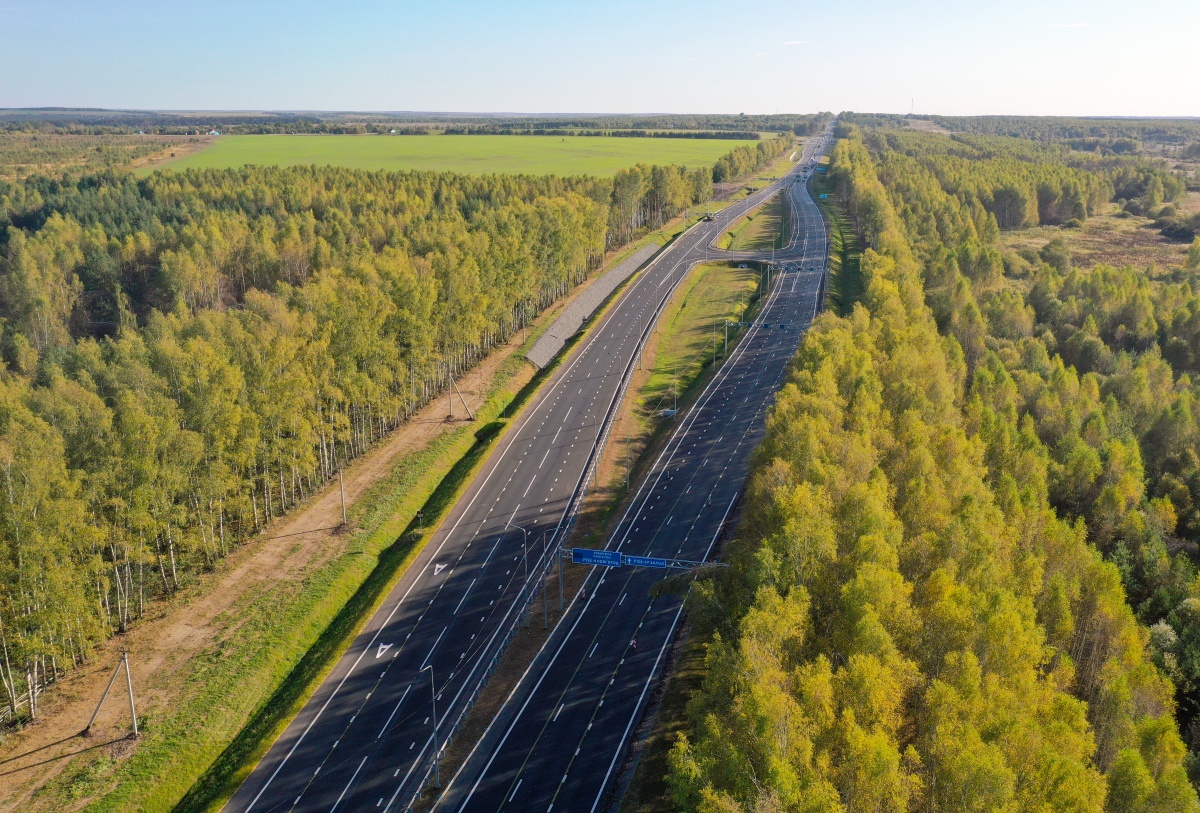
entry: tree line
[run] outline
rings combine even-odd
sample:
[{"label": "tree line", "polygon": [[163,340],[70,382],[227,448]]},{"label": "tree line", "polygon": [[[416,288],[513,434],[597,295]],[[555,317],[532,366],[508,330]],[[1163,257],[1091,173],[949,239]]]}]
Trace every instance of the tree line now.
[{"label": "tree line", "polygon": [[335,134],[386,133],[393,129],[416,133],[453,128],[457,130],[480,128],[480,132],[545,130],[555,134],[558,130],[651,131],[771,132],[810,136],[822,131],[832,119],[832,113],[754,115],[686,114],[601,116],[476,116],[448,114],[278,113],[252,113],[218,112],[176,113],[157,111],[46,109],[0,110],[0,131],[34,133],[81,134],[90,135],[148,133],[158,135],[191,135],[217,128],[223,132],[244,134],[325,133]]},{"label": "tree line", "polygon": [[128,628],[157,596],[170,595],[245,539],[315,491],[353,458],[446,388],[449,382],[597,269],[605,253],[711,195],[713,170],[638,166],[614,179],[461,175],[427,172],[372,172],[312,166],[156,173],[141,179],[116,172],[0,183],[0,543],[0,679],[9,712],[88,655],[98,640]]},{"label": "tree line", "polygon": [[[1200,588],[1195,569],[1196,416],[1191,325],[1200,309],[1197,267],[1176,269],[1163,280],[1132,269],[1071,270],[1059,246],[1036,260],[999,249],[996,216],[980,191],[1017,180],[1004,160],[898,150],[891,135],[847,129],[831,154],[836,193],[861,230],[865,295],[847,318],[823,314],[809,333],[776,400],[747,490],[745,517],[728,552],[732,568],[692,589],[688,608],[694,627],[710,637],[703,688],[689,702],[687,732],[673,747],[668,785],[679,810],[938,811],[1197,811],[1200,807],[1187,773],[1197,765],[1179,728],[1195,750],[1196,664],[1200,664]],[[1050,161],[1033,161],[1032,178],[1084,182]]]},{"label": "tree line", "polygon": [[190,140],[178,137],[102,136],[25,134],[0,133],[0,180],[19,180],[29,175],[69,171],[76,174],[126,167],[137,159],[186,145]]},{"label": "tree line", "polygon": [[863,127],[905,128],[910,120],[926,121],[955,133],[1002,136],[1023,140],[1049,142],[1079,142],[1079,148],[1094,150],[1097,146],[1119,153],[1139,150],[1143,142],[1179,145],[1200,140],[1200,122],[1192,118],[1105,118],[1049,116],[956,116],[844,113],[839,116],[839,121]]}]

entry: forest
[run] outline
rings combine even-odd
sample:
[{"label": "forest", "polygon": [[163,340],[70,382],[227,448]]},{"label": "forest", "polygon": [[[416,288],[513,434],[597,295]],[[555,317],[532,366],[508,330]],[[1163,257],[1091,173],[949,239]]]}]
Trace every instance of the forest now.
[{"label": "forest", "polygon": [[778,137],[722,158],[719,169],[693,171],[673,166],[636,166],[610,179],[362,171],[314,166],[155,173],[143,178],[112,171],[0,182],[0,538],[0,670],[7,718],[36,713],[37,691],[86,658],[96,643],[134,623],[156,597],[172,595],[232,549],[329,480],[348,462],[446,388],[451,380],[598,268],[606,253],[711,196],[718,173],[751,171],[784,153],[792,139]]},{"label": "forest", "polygon": [[726,551],[731,569],[696,584],[688,599],[692,626],[708,641],[704,685],[688,704],[686,733],[672,747],[668,787],[677,809],[689,811],[1196,811],[1200,720],[1200,545],[1200,417],[1194,380],[1200,360],[1200,240],[1180,268],[1074,268],[1060,241],[1031,256],[998,248],[1001,229],[1086,219],[1118,197],[1160,210],[1183,190],[1165,164],[1127,157],[1083,164],[1051,145],[989,135],[965,137],[841,125],[830,173],[863,243],[864,296],[847,317],[824,314],[807,336],[774,409],[748,485],[744,519]]},{"label": "forest", "polygon": [[958,116],[849,113],[840,115],[839,121],[866,127],[904,128],[910,120],[916,119],[930,122],[951,132],[981,135],[992,135],[1039,141],[1077,142],[1076,148],[1094,149],[1096,145],[1126,142],[1118,152],[1128,152],[1139,142],[1166,144],[1185,144],[1200,141],[1200,122],[1192,118],[1123,118],[1040,116]]},{"label": "forest", "polygon": [[823,130],[833,118],[832,113],[755,115],[695,114],[578,116],[519,116],[422,113],[355,113],[321,112],[305,113],[200,111],[186,112],[41,108],[37,109],[0,109],[0,132],[106,135],[142,133],[158,135],[196,135],[217,127],[224,133],[253,134],[314,133],[344,134],[397,132],[415,134],[448,130],[459,133],[572,134],[582,130],[612,133],[623,131],[707,131],[731,138],[744,138],[744,133],[772,132],[811,135]]}]

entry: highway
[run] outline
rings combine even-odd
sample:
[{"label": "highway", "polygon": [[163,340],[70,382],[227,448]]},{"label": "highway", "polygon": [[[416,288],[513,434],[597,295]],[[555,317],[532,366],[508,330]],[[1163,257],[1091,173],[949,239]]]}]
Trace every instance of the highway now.
[{"label": "highway", "polygon": [[[435,810],[477,813],[501,811],[606,811],[612,808],[627,769],[628,746],[641,720],[683,611],[680,596],[650,597],[650,587],[665,575],[663,570],[625,566],[612,569],[595,566],[576,599],[469,757],[439,798]],[[705,561],[728,522],[746,479],[749,457],[764,432],[764,414],[805,331],[818,310],[827,247],[823,218],[802,182],[789,184],[793,245],[775,255],[780,267],[760,316],[690,410],[676,417],[680,423],[632,499],[606,547],[630,555]]]},{"label": "highway", "polygon": [[[584,493],[598,452],[646,338],[667,299],[692,266],[705,258],[706,248],[734,220],[794,180],[793,174],[693,226],[639,273],[542,386],[419,555],[320,686],[227,804],[229,812],[403,810],[425,783],[435,752],[444,748],[446,737],[464,718],[539,583],[548,556],[565,530]],[[805,285],[781,276],[774,297],[787,285]],[[753,332],[738,350],[739,359],[756,340]],[[750,406],[758,424],[762,409]]]}]

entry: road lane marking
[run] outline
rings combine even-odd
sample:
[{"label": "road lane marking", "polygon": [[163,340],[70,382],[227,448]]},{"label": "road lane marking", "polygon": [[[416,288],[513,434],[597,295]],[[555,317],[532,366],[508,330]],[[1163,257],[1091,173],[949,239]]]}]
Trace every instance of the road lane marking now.
[{"label": "road lane marking", "polygon": [[457,615],[459,610],[466,599],[477,580],[477,578],[472,580],[470,584],[460,600],[453,613],[455,615]]},{"label": "road lane marking", "polygon": [[421,665],[418,669],[418,672],[424,669],[429,659],[437,647],[448,628],[448,624],[442,631],[429,651]]},{"label": "road lane marking", "polygon": [[380,732],[377,738],[382,739],[386,732],[394,716],[404,701],[411,688],[411,684],[406,687],[400,699],[396,704]]},{"label": "road lane marking", "polygon": [[345,787],[339,796],[333,807],[331,808],[330,813],[335,813],[338,807],[341,803],[346,793],[351,786],[367,760],[369,755],[368,756],[364,756],[358,767]]}]

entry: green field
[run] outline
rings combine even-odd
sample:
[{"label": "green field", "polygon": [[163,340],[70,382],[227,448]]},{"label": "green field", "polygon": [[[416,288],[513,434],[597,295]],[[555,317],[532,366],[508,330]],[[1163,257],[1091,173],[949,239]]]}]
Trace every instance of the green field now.
[{"label": "green field", "polygon": [[216,137],[211,145],[200,151],[162,164],[158,168],[230,168],[248,164],[267,165],[333,165],[370,170],[418,169],[476,174],[503,173],[611,176],[618,170],[639,163],[708,166],[737,146],[754,142],[718,139],[466,135],[462,136],[302,135],[245,135]]}]

